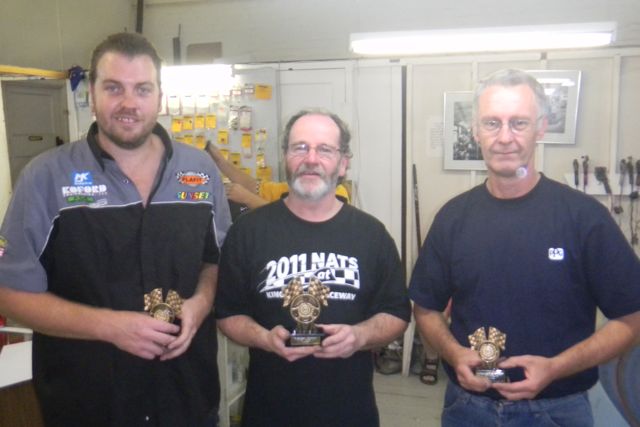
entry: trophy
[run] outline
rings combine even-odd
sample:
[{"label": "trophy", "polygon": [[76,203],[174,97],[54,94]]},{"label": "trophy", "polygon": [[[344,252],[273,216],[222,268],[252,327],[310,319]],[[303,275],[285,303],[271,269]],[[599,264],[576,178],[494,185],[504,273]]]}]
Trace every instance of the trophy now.
[{"label": "trophy", "polygon": [[296,322],[296,326],[289,339],[286,344],[291,347],[302,346],[309,346],[320,345],[325,335],[313,322],[320,316],[321,306],[327,306],[327,299],[330,291],[329,287],[323,285],[321,281],[315,276],[311,277],[307,291],[304,290],[299,276],[291,280],[287,286],[283,288],[283,307],[289,306],[289,310],[290,314]]},{"label": "trophy", "polygon": [[183,300],[176,291],[172,290],[168,291],[166,300],[163,301],[162,288],[156,288],[149,293],[144,295],[144,311],[148,312],[154,318],[168,322],[173,323],[175,319],[181,312]]},{"label": "trophy", "polygon": [[482,361],[481,366],[475,370],[475,375],[489,379],[492,383],[497,382],[508,382],[508,378],[504,370],[497,368],[497,363],[500,356],[500,350],[505,351],[506,335],[494,327],[489,327],[489,333],[487,337],[484,327],[479,327],[473,334],[468,337],[472,349],[477,351]]}]

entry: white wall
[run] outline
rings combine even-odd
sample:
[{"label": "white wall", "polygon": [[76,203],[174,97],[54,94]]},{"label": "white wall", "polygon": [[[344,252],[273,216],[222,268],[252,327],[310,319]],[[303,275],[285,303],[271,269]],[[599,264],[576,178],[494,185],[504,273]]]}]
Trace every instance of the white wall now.
[{"label": "white wall", "polygon": [[[409,140],[408,164],[416,163],[418,170],[421,222],[421,232],[424,237],[438,209],[454,195],[462,192],[483,181],[486,175],[482,172],[443,170],[442,139],[436,131],[442,122],[444,92],[473,90],[474,76],[481,77],[501,68],[510,67],[528,69],[582,70],[582,74],[575,145],[541,144],[536,152],[538,169],[554,180],[565,182],[565,173],[572,173],[572,160],[583,155],[589,155],[592,171],[594,166],[606,166],[609,172],[615,172],[620,159],[631,155],[636,160],[640,159],[640,144],[636,141],[640,131],[640,123],[634,116],[640,101],[640,48],[614,50],[572,51],[550,54],[547,60],[541,60],[539,54],[524,53],[518,54],[459,56],[410,60],[408,87]],[[623,231],[629,237],[629,197],[623,196],[623,214],[616,217]],[[412,214],[407,216],[407,236],[410,242],[415,234]],[[609,207],[608,197],[596,196],[603,203]],[[417,245],[412,244],[413,255],[408,258],[415,258]],[[613,89],[618,78],[620,82],[619,91]]]},{"label": "white wall", "polygon": [[88,68],[91,52],[95,45],[111,33],[135,29],[135,15],[132,0],[0,0],[0,64],[58,70],[65,70],[77,64]]},{"label": "white wall", "polygon": [[440,1],[426,0],[325,0],[321,1],[281,0],[192,0],[172,1],[168,4],[157,4],[158,0],[146,0],[144,33],[155,42],[165,59],[172,59],[172,38],[178,35],[178,24],[182,25],[181,36],[183,53],[189,43],[222,42],[223,55],[231,62],[252,62],[333,59],[352,58],[348,49],[349,33],[356,32],[386,31],[473,27],[547,24],[617,20],[619,24],[618,45],[640,45],[640,2],[636,0],[540,0],[534,1],[490,0],[481,1],[473,0]]}]

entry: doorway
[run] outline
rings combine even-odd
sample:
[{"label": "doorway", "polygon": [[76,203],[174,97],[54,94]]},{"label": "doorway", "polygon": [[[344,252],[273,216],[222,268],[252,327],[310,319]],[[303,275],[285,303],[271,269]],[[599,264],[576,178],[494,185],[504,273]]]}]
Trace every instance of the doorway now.
[{"label": "doorway", "polygon": [[32,158],[45,151],[69,141],[68,117],[65,81],[57,80],[25,80],[23,81],[2,81],[2,89],[9,161],[12,189],[15,184],[22,169]]}]

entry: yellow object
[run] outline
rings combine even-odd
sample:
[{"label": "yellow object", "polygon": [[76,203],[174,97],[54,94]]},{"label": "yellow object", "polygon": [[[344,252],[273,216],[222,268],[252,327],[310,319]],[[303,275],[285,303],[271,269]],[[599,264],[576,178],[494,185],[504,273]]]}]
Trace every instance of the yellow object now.
[{"label": "yellow object", "polygon": [[255,87],[255,98],[259,100],[267,100],[271,99],[272,95],[272,88],[270,85],[256,84]]},{"label": "yellow object", "polygon": [[226,130],[222,130],[222,129],[218,131],[218,144],[220,144],[224,145],[228,144],[228,131]]},{"label": "yellow object", "polygon": [[214,114],[207,114],[205,120],[207,129],[215,129],[217,124],[216,121],[216,115]]},{"label": "yellow object", "polygon": [[14,66],[4,65],[0,65],[0,75],[7,76],[27,76],[42,77],[56,79],[64,79],[68,78],[68,71],[56,71],[33,68]]},{"label": "yellow object", "polygon": [[172,120],[171,127],[172,133],[178,133],[182,131],[182,118],[180,117],[173,117]]}]

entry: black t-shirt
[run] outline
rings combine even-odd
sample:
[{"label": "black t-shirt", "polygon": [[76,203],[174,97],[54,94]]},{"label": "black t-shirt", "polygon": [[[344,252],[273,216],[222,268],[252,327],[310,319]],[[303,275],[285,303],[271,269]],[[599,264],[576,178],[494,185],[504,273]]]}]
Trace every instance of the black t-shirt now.
[{"label": "black t-shirt", "polygon": [[[268,330],[279,324],[291,330],[296,326],[287,308],[282,307],[282,289],[293,277],[300,276],[306,285],[312,275],[318,277],[330,290],[328,306],[323,308],[317,323],[356,324],[378,313],[387,313],[408,321],[410,313],[402,270],[395,244],[379,221],[349,205],[344,205],[336,216],[325,222],[315,223],[304,221],[292,214],[281,200],[241,216],[230,230],[222,250],[216,308],[216,315],[219,319],[235,315],[248,315]],[[313,426],[378,425],[378,417],[372,382],[373,367],[370,352],[361,351],[346,359],[322,360],[310,357],[290,363],[276,355],[252,348],[243,419],[244,426]]]}]

